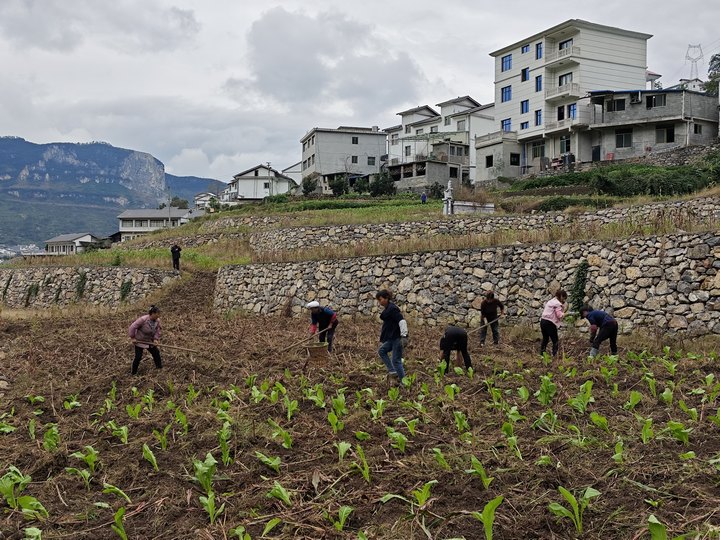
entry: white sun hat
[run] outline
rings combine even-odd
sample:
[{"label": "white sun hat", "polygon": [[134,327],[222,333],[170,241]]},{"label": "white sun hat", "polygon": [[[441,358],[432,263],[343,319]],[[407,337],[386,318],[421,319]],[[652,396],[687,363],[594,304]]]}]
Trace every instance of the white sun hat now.
[{"label": "white sun hat", "polygon": [[307,302],[306,308],[309,309],[320,307],[320,305],[318,301],[312,301],[308,303]]}]

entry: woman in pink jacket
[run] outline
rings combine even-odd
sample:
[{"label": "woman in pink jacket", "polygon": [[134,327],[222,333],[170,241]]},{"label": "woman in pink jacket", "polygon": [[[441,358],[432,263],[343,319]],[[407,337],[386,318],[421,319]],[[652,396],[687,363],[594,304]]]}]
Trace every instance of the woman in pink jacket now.
[{"label": "woman in pink jacket", "polygon": [[130,325],[128,333],[134,346],[135,354],[134,360],[132,364],[131,375],[136,374],[145,349],[147,349],[151,354],[157,369],[162,369],[162,362],[159,350],[156,345],[160,337],[160,333],[161,327],[159,317],[160,311],[158,307],[152,305],[149,310],[148,314],[140,317]]},{"label": "woman in pink jacket", "polygon": [[566,299],[568,295],[564,290],[560,289],[556,293],[555,297],[548,301],[545,305],[541,316],[540,325],[542,336],[542,341],[540,350],[540,354],[543,355],[547,346],[548,341],[552,340],[552,356],[557,357],[559,344],[558,329],[567,309]]}]

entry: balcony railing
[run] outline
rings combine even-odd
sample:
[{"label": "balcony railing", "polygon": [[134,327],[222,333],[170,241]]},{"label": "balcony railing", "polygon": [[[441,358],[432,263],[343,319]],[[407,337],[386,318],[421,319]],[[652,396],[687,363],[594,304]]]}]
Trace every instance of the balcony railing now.
[{"label": "balcony railing", "polygon": [[563,49],[551,51],[546,54],[546,65],[554,62],[560,60],[569,58],[573,56],[578,56],[582,53],[580,47],[576,46],[572,46]]},{"label": "balcony railing", "polygon": [[567,118],[557,121],[549,121],[545,123],[545,127],[546,131],[549,131],[566,128],[578,125],[587,125],[587,120],[584,121],[579,118]]},{"label": "balcony railing", "polygon": [[477,144],[502,139],[517,140],[517,132],[513,131],[503,131],[501,130],[484,135],[475,137],[475,143]]},{"label": "balcony railing", "polygon": [[569,83],[563,85],[552,87],[548,87],[545,91],[545,95],[546,99],[557,97],[561,97],[565,96],[572,97],[580,97],[580,83]]}]

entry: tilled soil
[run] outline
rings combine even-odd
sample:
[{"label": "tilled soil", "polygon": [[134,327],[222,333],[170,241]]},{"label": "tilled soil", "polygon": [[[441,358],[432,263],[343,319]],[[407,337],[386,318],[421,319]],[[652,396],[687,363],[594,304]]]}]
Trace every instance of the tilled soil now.
[{"label": "tilled soil", "polygon": [[[7,508],[0,518],[0,538],[24,538],[23,529],[31,525],[43,529],[43,538],[118,538],[110,528],[115,510],[125,506],[124,528],[130,538],[229,538],[230,530],[242,525],[256,539],[273,519],[281,520],[266,535],[279,538],[352,538],[415,539],[485,538],[482,523],[472,515],[497,495],[505,497],[495,514],[494,538],[648,538],[647,521],[652,513],[674,534],[698,531],[701,538],[717,538],[720,524],[718,465],[720,437],[716,357],[708,354],[661,357],[621,350],[620,359],[577,360],[587,353],[586,340],[572,334],[564,343],[565,360],[544,361],[537,356],[537,337],[532,330],[499,347],[480,350],[476,333],[471,337],[475,374],[439,373],[436,347],[440,329],[412,328],[412,344],[405,356],[408,373],[414,378],[408,387],[393,387],[376,355],[378,323],[346,320],[338,327],[336,353],[324,361],[308,361],[304,347],[282,350],[304,337],[305,320],[238,315],[223,317],[210,311],[214,275],[198,273],[181,281],[159,299],[164,343],[199,351],[195,353],[163,348],[164,369],[158,372],[147,355],[136,378],[129,375],[132,352],[126,328],[148,306],[136,306],[109,314],[6,321],[0,326],[1,378],[9,382],[0,401],[1,421],[15,430],[0,436],[0,475],[12,464],[33,479],[23,493],[37,498],[48,510],[48,518],[37,522]],[[218,462],[212,490],[224,510],[212,525],[198,498],[205,494],[193,477],[193,457],[203,460],[209,451]],[[561,485],[579,496],[589,486],[601,492],[583,513],[581,535],[568,518],[559,519],[548,509],[551,502],[567,504],[557,490]],[[90,445],[98,452],[100,464],[86,489],[81,479],[64,469],[86,467],[83,461],[70,455]],[[346,397],[339,418],[345,425],[335,433],[327,417],[340,393]],[[231,426],[227,465],[223,464],[218,432],[226,420]],[[550,373],[556,389],[545,405],[541,401],[541,376]],[[61,438],[57,450],[44,448],[44,434],[56,423]],[[469,474],[474,455],[492,479],[486,489],[478,473]],[[290,495],[290,506],[268,495],[277,481]],[[354,509],[340,532],[333,524],[342,505]],[[430,497],[419,508],[412,493],[430,481]],[[577,397],[584,382],[592,381],[591,399],[583,408]],[[324,392],[324,409],[316,405],[306,394],[319,384]],[[262,464],[256,453],[280,458],[279,473]],[[132,502],[102,491],[105,483],[119,487]],[[158,472],[143,457],[144,443],[155,453]],[[129,428],[126,445],[107,425]],[[292,436],[291,448],[283,447],[280,432],[268,419]],[[368,464],[369,482],[361,475],[361,450]],[[642,441],[642,427],[652,418],[652,435]],[[687,445],[674,435],[689,428]],[[380,502],[388,492],[407,498]],[[133,419],[127,409],[140,404],[138,417]],[[639,403],[630,405],[631,392],[639,392]],[[159,440],[167,425],[167,450]],[[351,444],[340,459],[341,442]],[[402,433],[391,441],[388,431]],[[448,465],[438,463],[438,450]]]}]

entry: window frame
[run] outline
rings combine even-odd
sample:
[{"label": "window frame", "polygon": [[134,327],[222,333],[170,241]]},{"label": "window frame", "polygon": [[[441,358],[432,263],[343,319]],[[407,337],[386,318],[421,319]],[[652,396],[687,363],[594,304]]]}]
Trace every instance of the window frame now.
[{"label": "window frame", "polygon": [[537,42],[535,46],[535,56],[536,60],[539,60],[543,58],[543,42]]},{"label": "window frame", "polygon": [[354,164],[358,164],[358,156],[356,155],[352,155],[351,158],[351,163]]},{"label": "window frame", "polygon": [[522,100],[520,103],[520,114],[525,114],[529,113],[529,99],[525,99],[527,100]]},{"label": "window frame", "polygon": [[521,82],[525,82],[529,80],[530,78],[530,69],[531,68],[528,67],[521,69]]},{"label": "window frame", "polygon": [[501,57],[501,72],[505,72],[511,70],[512,68],[512,53],[511,53]]},{"label": "window frame", "polygon": [[529,121],[525,121],[520,123],[520,129],[522,130],[529,129],[530,125],[529,126]]},{"label": "window frame", "polygon": [[509,157],[510,166],[520,166],[520,153],[514,153],[510,152]]},{"label": "window frame", "polygon": [[501,131],[505,132],[509,132],[512,131],[512,120],[511,118],[508,118],[501,120]]},{"label": "window frame", "polygon": [[[620,128],[615,130],[615,139],[616,137],[615,146],[616,149],[627,148],[632,148],[633,142],[633,128]],[[622,145],[617,143],[622,142]]]},{"label": "window frame", "polygon": [[501,90],[501,102],[503,103],[508,102],[512,100],[512,85],[507,85],[509,86],[502,87]]},{"label": "window frame", "polygon": [[542,108],[534,111],[534,116],[535,126],[541,126],[542,124],[542,120],[543,112]]},{"label": "window frame", "polygon": [[530,44],[528,43],[521,46],[521,54],[529,53],[530,49]]},{"label": "window frame", "polygon": [[494,165],[494,154],[490,154],[485,156],[485,168],[492,168]]},{"label": "window frame", "polygon": [[541,92],[543,88],[543,75],[539,75],[535,77],[535,92]]},{"label": "window frame", "polygon": [[568,72],[558,76],[558,87],[565,86],[573,83],[573,74],[572,72]]},{"label": "window frame", "polygon": [[351,144],[357,145],[358,143],[359,145],[359,137],[357,136],[352,136],[351,139]]},{"label": "window frame", "polygon": [[562,50],[570,48],[573,46],[573,38],[568,38],[568,39],[558,42],[558,50]]}]

